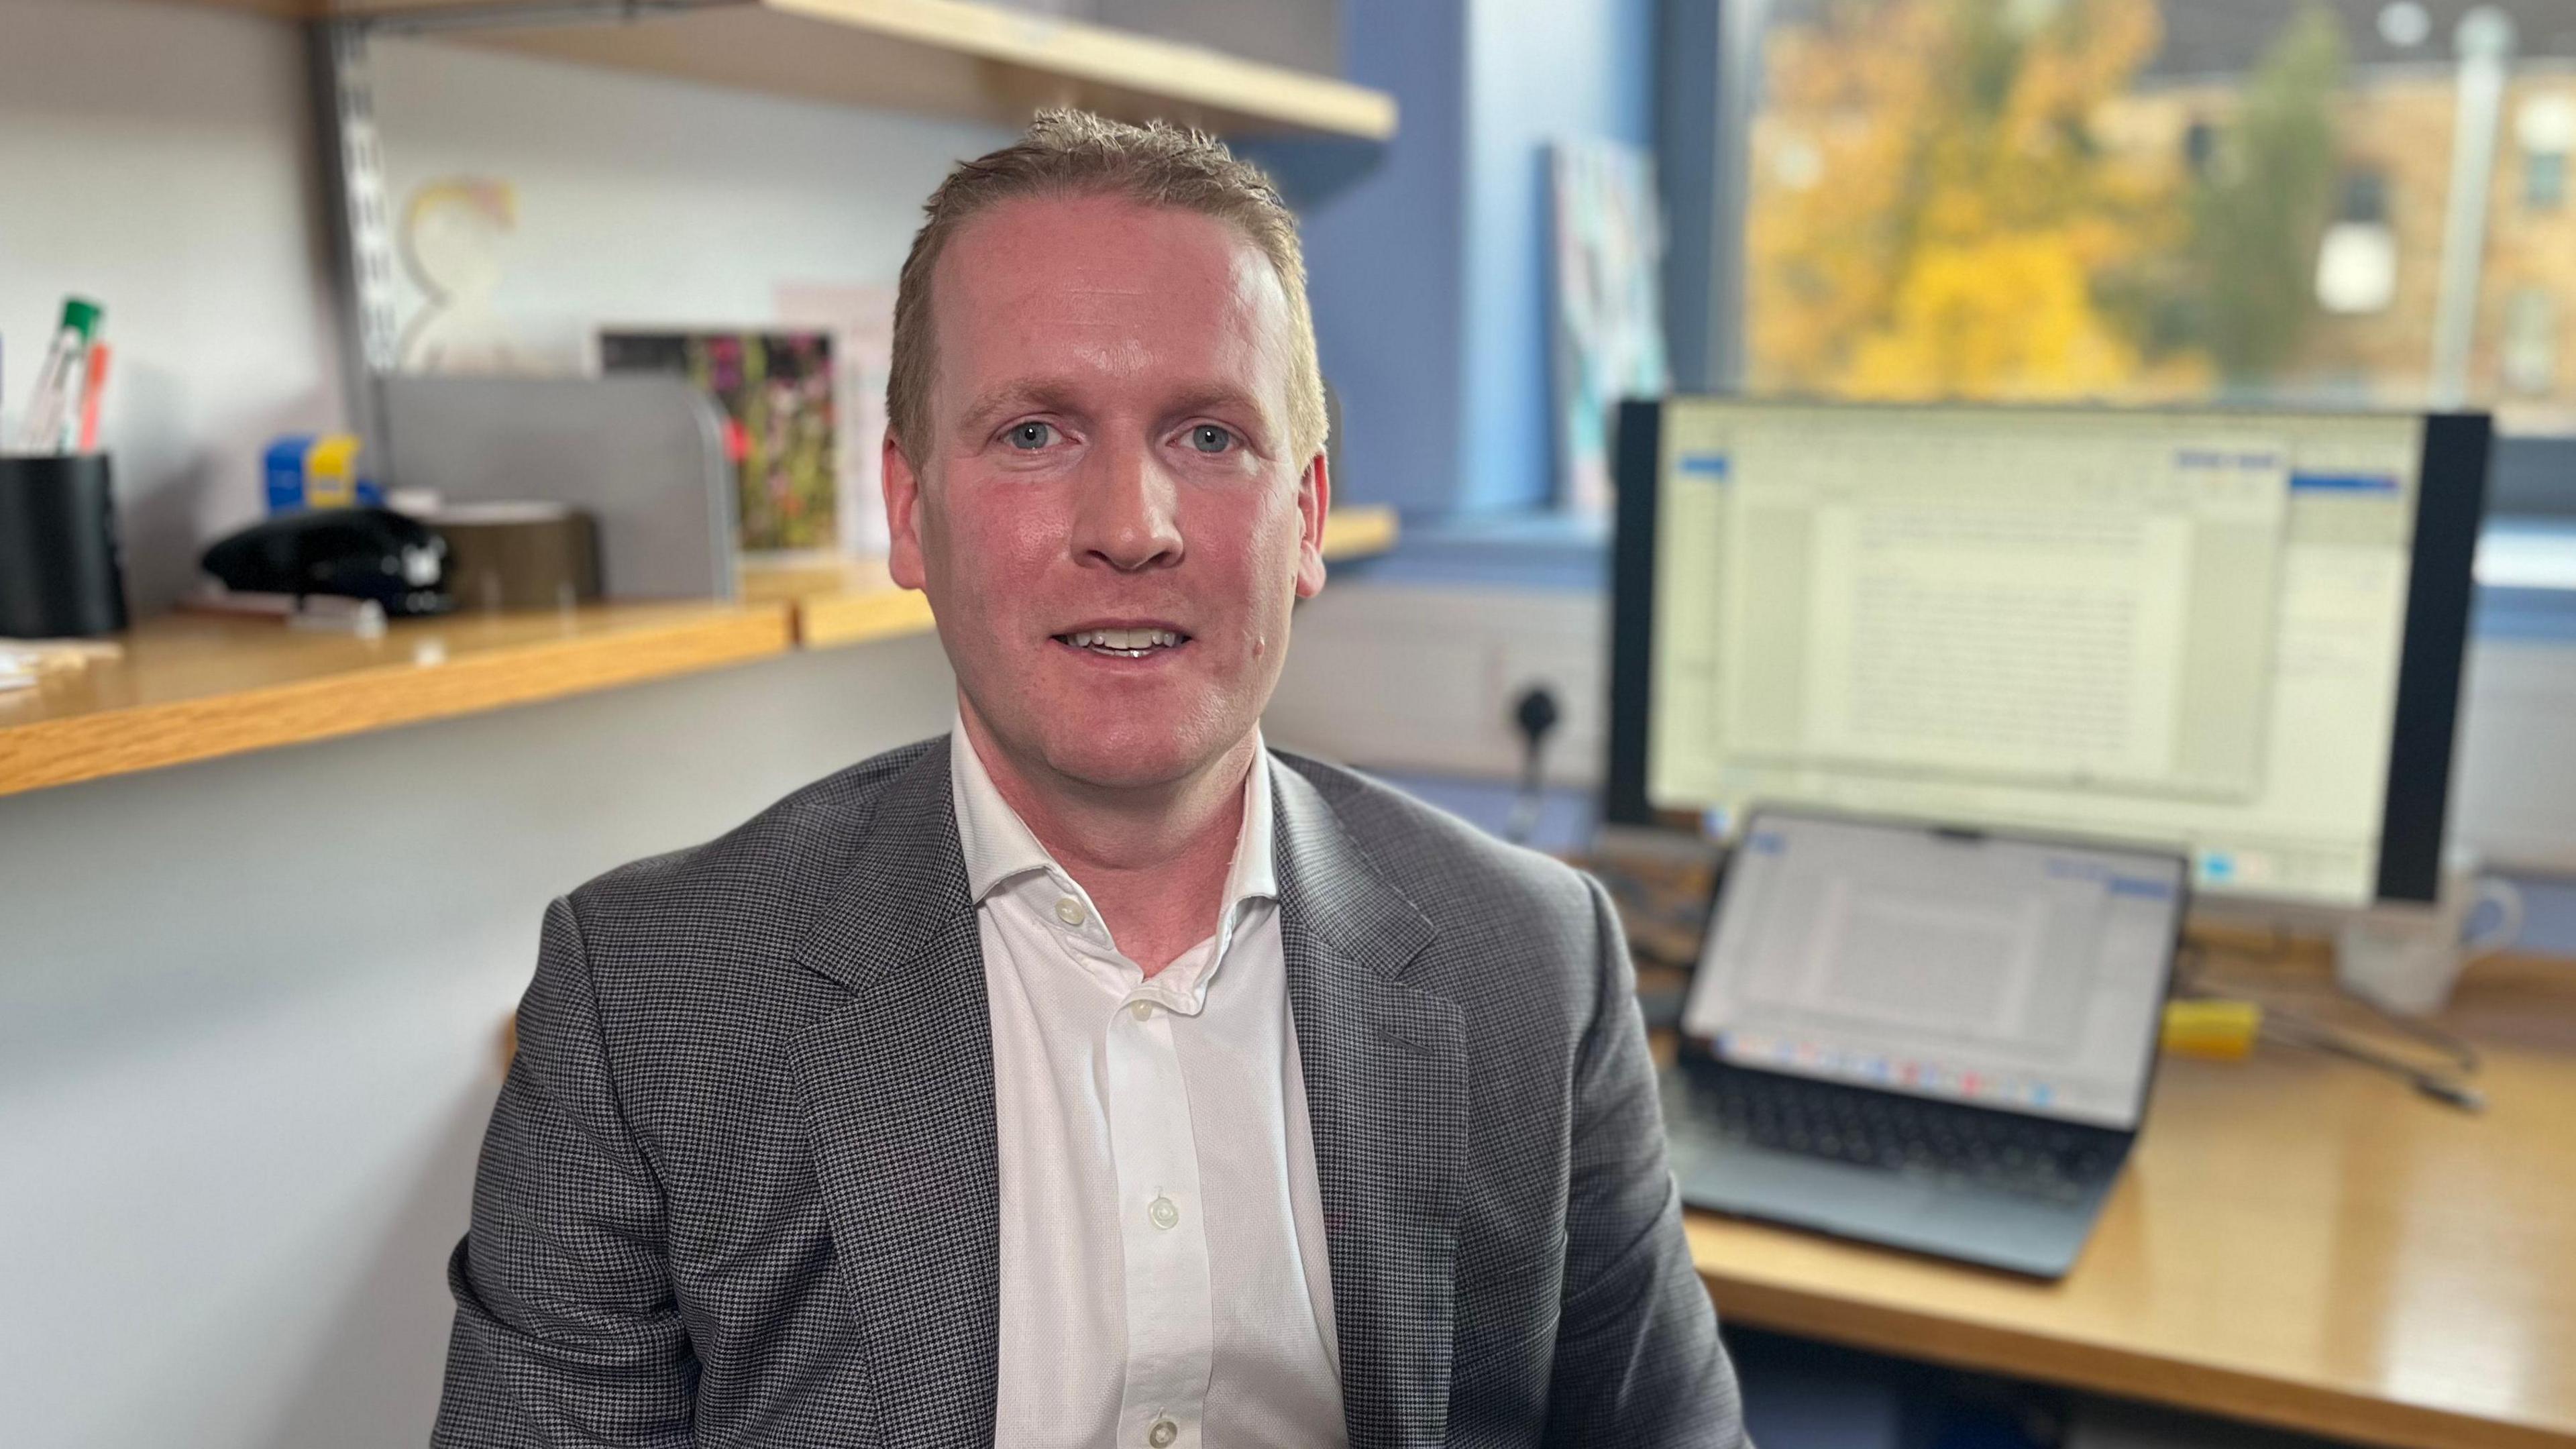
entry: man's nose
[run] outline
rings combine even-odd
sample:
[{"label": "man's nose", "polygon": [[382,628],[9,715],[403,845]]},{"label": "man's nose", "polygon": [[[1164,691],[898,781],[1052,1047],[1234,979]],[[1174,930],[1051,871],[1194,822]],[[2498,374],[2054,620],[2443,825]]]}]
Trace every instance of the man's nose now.
[{"label": "man's nose", "polygon": [[1072,542],[1078,561],[1098,562],[1127,573],[1179,562],[1184,546],[1177,518],[1177,491],[1175,482],[1144,445],[1128,445],[1095,449],[1081,487]]}]

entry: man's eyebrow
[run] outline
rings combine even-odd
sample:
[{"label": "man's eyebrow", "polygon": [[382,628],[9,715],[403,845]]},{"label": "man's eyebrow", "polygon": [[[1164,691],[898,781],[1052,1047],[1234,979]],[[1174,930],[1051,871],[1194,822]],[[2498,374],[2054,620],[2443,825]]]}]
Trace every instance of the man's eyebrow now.
[{"label": "man's eyebrow", "polygon": [[[1055,379],[1033,377],[1010,380],[990,388],[973,400],[960,417],[959,430],[968,435],[980,434],[1005,417],[1024,412],[1050,412],[1074,416],[1082,411],[1076,388]],[[1265,443],[1270,432],[1275,431],[1273,415],[1253,393],[1230,384],[1208,383],[1183,390],[1164,404],[1164,415],[1175,418],[1195,413],[1214,412],[1248,416],[1259,424]]]},{"label": "man's eyebrow", "polygon": [[1169,409],[1170,415],[1177,417],[1197,413],[1212,413],[1249,418],[1255,425],[1259,447],[1256,451],[1266,454],[1279,430],[1272,410],[1263,406],[1258,396],[1236,386],[1219,383],[1189,389],[1174,397]]},{"label": "man's eyebrow", "polygon": [[1269,414],[1257,397],[1243,389],[1229,384],[1212,383],[1185,390],[1172,399],[1167,409],[1174,416],[1198,412],[1248,412],[1266,422]]},{"label": "man's eyebrow", "polygon": [[1072,389],[1056,381],[1040,378],[1021,378],[1000,384],[979,395],[961,416],[960,429],[969,433],[979,433],[1005,416],[1022,412],[1043,412],[1070,413],[1078,411]]}]

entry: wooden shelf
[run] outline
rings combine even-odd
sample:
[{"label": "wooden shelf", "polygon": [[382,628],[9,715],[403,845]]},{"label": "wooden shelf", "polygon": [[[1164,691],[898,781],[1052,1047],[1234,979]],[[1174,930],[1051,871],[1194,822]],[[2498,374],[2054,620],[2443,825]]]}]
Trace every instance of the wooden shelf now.
[{"label": "wooden shelf", "polygon": [[[747,598],[785,603],[795,611],[797,643],[806,648],[834,647],[927,632],[935,625],[928,601],[920,592],[899,589],[876,561],[839,561],[811,566],[748,565],[743,572],[742,589]],[[1392,548],[1399,534],[1398,514],[1389,506],[1360,506],[1333,510],[1327,521],[1323,551],[1328,561],[1340,562],[1382,554]]]},{"label": "wooden shelf", "polygon": [[[1193,46],[968,0],[702,0],[682,8],[621,21],[546,19],[544,7],[532,8],[530,21],[437,31],[440,41],[807,99],[1019,125],[1044,105],[1075,105],[1124,120],[1164,119],[1226,134],[1299,133],[1384,141],[1397,130],[1397,103],[1385,92]],[[193,3],[293,17],[459,10],[456,0],[188,0]],[[530,6],[492,0],[495,12]]]},{"label": "wooden shelf", "polygon": [[471,615],[394,624],[377,640],[293,630],[276,621],[182,614],[151,621],[122,636],[125,657],[0,697],[0,795],[596,691],[781,654],[791,647],[788,612],[778,604],[627,603],[548,613]]},{"label": "wooden shelf", "polygon": [[777,601],[791,606],[798,645],[808,648],[834,647],[930,632],[935,625],[927,597],[918,592],[899,588],[888,577],[880,561],[852,559],[811,566],[746,565],[742,573],[742,591],[748,599]]},{"label": "wooden shelf", "polygon": [[[809,568],[747,567],[743,576],[744,603],[620,603],[558,613],[476,614],[394,624],[377,640],[292,630],[274,621],[185,614],[156,619],[122,636],[123,658],[0,696],[0,795],[568,696],[770,656],[798,647],[836,647],[928,633],[935,624],[925,596],[894,586],[879,563],[856,561]],[[1398,528],[1392,508],[1337,509],[1327,524],[1326,557],[1346,561],[1391,548]]]},{"label": "wooden shelf", "polygon": [[1327,516],[1322,552],[1327,562],[1344,562],[1380,555],[1392,550],[1399,538],[1400,528],[1397,511],[1389,505],[1361,505],[1333,509]]}]

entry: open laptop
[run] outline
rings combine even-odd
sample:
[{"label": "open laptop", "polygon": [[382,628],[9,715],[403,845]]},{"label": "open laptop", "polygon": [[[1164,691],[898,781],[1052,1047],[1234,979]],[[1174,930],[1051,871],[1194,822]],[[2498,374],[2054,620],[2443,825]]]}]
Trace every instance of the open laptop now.
[{"label": "open laptop", "polygon": [[2179,853],[1766,808],[1749,818],[1716,904],[1684,1015],[1681,1057],[1663,1080],[1673,1168],[1688,1203],[2053,1279],[2071,1268],[2139,1130],[2186,903],[2186,862]]}]

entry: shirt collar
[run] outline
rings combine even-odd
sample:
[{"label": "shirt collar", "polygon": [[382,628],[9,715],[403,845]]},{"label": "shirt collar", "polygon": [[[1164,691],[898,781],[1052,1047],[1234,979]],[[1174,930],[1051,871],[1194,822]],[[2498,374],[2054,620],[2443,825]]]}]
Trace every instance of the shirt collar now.
[{"label": "shirt collar", "polygon": [[[971,895],[979,905],[996,889],[1030,872],[1042,872],[1073,883],[997,789],[958,717],[953,720],[950,741],[953,807]],[[1230,926],[1242,902],[1255,899],[1276,900],[1278,892],[1272,839],[1273,811],[1266,745],[1256,729],[1253,762],[1247,774],[1242,822],[1226,883],[1219,921]]]}]

